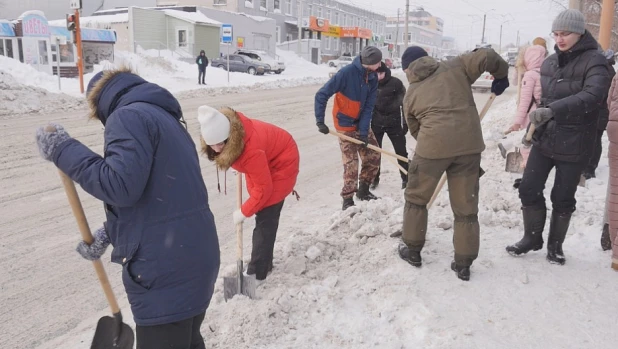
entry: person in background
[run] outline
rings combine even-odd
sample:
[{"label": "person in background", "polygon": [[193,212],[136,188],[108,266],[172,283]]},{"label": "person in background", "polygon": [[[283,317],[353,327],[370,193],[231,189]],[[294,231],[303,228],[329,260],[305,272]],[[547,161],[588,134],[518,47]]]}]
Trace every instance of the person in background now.
[{"label": "person in background", "polygon": [[[541,90],[540,69],[546,55],[546,51],[544,47],[539,45],[534,45],[527,48],[524,55],[523,68],[526,70],[518,87],[521,89],[517,110],[512,126],[508,129],[509,133],[528,128],[529,122],[528,114],[536,109],[541,100]],[[529,148],[522,148],[521,152],[523,160],[522,164],[524,168],[530,151]],[[514,187],[518,188],[522,178],[517,178],[514,183]]]},{"label": "person in background", "polygon": [[[584,15],[577,10],[569,9],[558,14],[552,25],[552,34],[556,41],[555,52],[544,61],[541,67],[542,98],[539,107],[529,114],[530,123],[536,127],[532,140],[532,147],[519,189],[519,196],[521,200],[524,228],[524,235],[520,241],[506,247],[506,251],[515,256],[542,249],[544,243],[543,236],[547,212],[546,201],[543,194],[549,174],[555,168],[555,178],[551,196],[553,207],[549,229],[547,249],[547,259],[550,263],[562,265],[566,262],[562,247],[569,227],[572,214],[576,208],[575,196],[582,172],[592,154],[597,134],[597,123],[604,104],[610,82],[606,58],[598,51],[598,43],[586,29]],[[522,142],[527,143],[525,137]]]},{"label": "person in background", "polygon": [[[383,136],[387,134],[394,148],[396,154],[407,158],[406,140],[406,136],[408,129],[407,124],[403,116],[403,99],[407,90],[400,79],[391,75],[391,71],[384,62],[377,70],[378,81],[378,89],[376,103],[373,112],[371,126],[380,147],[382,147]],[[373,190],[378,186],[380,179],[380,168],[371,186]],[[405,189],[407,182],[407,173],[400,173],[402,180],[402,189]],[[408,162],[398,160],[398,164],[408,171]]]},{"label": "person in background", "polygon": [[[382,53],[376,46],[365,46],[358,57],[354,58],[352,63],[343,67],[315,94],[315,115],[318,131],[326,135],[330,133],[329,127],[324,124],[327,104],[331,96],[335,95],[334,105],[332,111],[334,126],[338,132],[361,141],[362,145],[357,144],[340,138],[339,141],[344,168],[344,185],[340,194],[343,199],[342,210],[355,205],[353,198],[355,192],[358,199],[364,201],[378,199],[375,195],[369,191],[369,187],[375,178],[380,166],[380,153],[367,148],[368,144],[379,146],[371,128],[371,120],[376,100],[378,80],[375,72],[381,65]],[[359,174],[359,155],[362,162],[362,166]]]},{"label": "person in background", "polygon": [[246,274],[255,276],[257,280],[264,280],[273,268],[274,247],[281,213],[285,197],[292,193],[297,180],[300,158],[296,142],[288,132],[274,125],[247,117],[242,113],[226,107],[218,110],[205,105],[198,107],[198,120],[200,125],[202,151],[210,161],[214,161],[218,169],[227,171],[230,167],[245,175],[249,198],[243,203],[241,208],[233,213],[234,224],[239,224],[249,217],[256,215],[256,223],[252,238],[253,243],[250,263],[248,264]]},{"label": "person in background", "polygon": [[[587,180],[596,177],[596,169],[600,160],[602,152],[602,138],[608,123],[609,111],[606,104],[607,97],[605,98],[599,116],[599,120],[597,126],[597,134],[596,141],[594,145],[594,150],[587,165],[584,169],[582,175]],[[600,49],[607,60],[610,82],[616,74],[613,67],[615,64],[614,51],[610,49],[604,52]],[[609,92],[609,86],[606,94],[606,96]]]},{"label": "person in background", "polygon": [[609,111],[609,121],[607,127],[609,142],[608,156],[609,160],[609,174],[605,213],[608,224],[603,231],[603,235],[601,239],[603,250],[612,250],[612,260],[611,267],[618,272],[618,182],[618,85],[618,75],[614,75],[609,93],[607,103]]},{"label": "person in background", "polygon": [[209,61],[205,54],[205,50],[201,50],[199,55],[196,59],[196,63],[198,66],[198,84],[202,84],[206,85],[205,80],[206,69],[209,64]]},{"label": "person in background", "polygon": [[83,258],[90,260],[100,259],[108,246],[112,245],[111,261],[122,265],[122,279],[136,325],[137,349],[165,349],[172,348],[205,349],[200,329],[211,300],[220,265],[220,250],[214,218],[209,206],[208,195],[202,176],[196,147],[185,127],[181,106],[170,92],[145,80],[127,69],[98,72],[89,82],[86,95],[90,108],[91,118],[98,120],[104,125],[104,156],[99,155],[77,140],[71,137],[62,126],[56,124],[53,133],[41,127],[36,135],[39,150],[44,159],[51,161],[89,194],[103,201],[107,220],[95,233],[93,244],[79,243],[77,250]]}]

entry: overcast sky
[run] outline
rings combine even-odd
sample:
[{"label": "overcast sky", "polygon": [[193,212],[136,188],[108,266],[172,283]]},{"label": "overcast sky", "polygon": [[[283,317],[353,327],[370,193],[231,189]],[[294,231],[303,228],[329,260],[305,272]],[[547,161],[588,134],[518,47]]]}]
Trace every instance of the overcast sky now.
[{"label": "overcast sky", "polygon": [[[568,5],[568,1],[534,0],[410,0],[410,10],[417,6],[422,6],[433,15],[442,18],[445,23],[445,35],[455,37],[460,49],[468,49],[481,41],[483,18],[484,13],[487,12],[487,18],[485,34],[489,43],[499,44],[500,23],[510,21],[503,24],[503,34],[502,39],[503,45],[516,42],[517,32],[519,30],[521,44],[531,41],[537,36],[548,37],[551,29],[551,24],[556,15],[565,8],[554,3],[560,2]],[[406,0],[343,0],[343,2],[351,3],[389,16],[396,16],[398,7],[405,11]]]}]

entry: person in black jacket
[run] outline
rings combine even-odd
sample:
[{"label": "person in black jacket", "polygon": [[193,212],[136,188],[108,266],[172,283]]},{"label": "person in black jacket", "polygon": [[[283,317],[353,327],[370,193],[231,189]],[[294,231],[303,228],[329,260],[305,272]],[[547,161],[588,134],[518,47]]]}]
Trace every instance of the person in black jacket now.
[{"label": "person in black jacket", "polygon": [[[401,80],[391,75],[391,71],[383,61],[377,71],[379,80],[378,87],[378,93],[372,117],[372,122],[371,126],[380,147],[382,147],[382,141],[385,133],[387,134],[397,154],[404,157],[408,156],[406,148],[406,140],[405,136],[408,131],[408,127],[403,115],[402,103],[406,92],[406,89]],[[406,189],[408,175],[400,172],[402,180],[402,189]],[[370,188],[375,189],[379,183],[380,177],[380,169]],[[408,162],[397,161],[407,172],[408,168]]]},{"label": "person in black jacket", "polygon": [[[600,112],[597,127],[597,135],[593,153],[588,164],[583,171],[583,175],[585,179],[596,178],[596,169],[600,160],[602,152],[602,137],[606,129],[608,123],[609,113],[607,106],[607,95],[609,92],[609,85],[603,103],[603,107]],[[606,56],[610,81],[612,81],[616,73],[613,67],[615,64],[614,51],[610,49],[604,52],[600,51]]]},{"label": "person in black jacket", "polygon": [[209,62],[204,50],[201,50],[199,55],[196,60],[196,65],[197,63],[199,72],[198,74],[198,84],[206,84],[205,81],[205,75],[206,67],[208,66]]},{"label": "person in black jacket", "polygon": [[607,60],[598,50],[598,43],[586,29],[583,13],[573,9],[568,9],[559,14],[552,24],[552,34],[556,42],[555,53],[546,59],[541,68],[542,97],[540,107],[529,114],[530,122],[536,126],[532,141],[533,144],[519,189],[519,194],[522,204],[524,235],[520,241],[505,248],[510,254],[517,255],[542,249],[544,241],[542,236],[547,212],[543,191],[550,172],[555,167],[555,180],[551,195],[553,207],[548,236],[547,257],[549,262],[563,265],[565,261],[562,247],[570,222],[571,216],[576,208],[575,194],[583,170],[592,154],[597,135],[597,126],[610,81]]}]

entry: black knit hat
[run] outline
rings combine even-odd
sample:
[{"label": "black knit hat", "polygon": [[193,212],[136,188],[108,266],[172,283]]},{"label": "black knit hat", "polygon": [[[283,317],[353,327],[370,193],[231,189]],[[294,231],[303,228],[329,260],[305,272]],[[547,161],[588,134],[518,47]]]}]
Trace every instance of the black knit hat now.
[{"label": "black knit hat", "polygon": [[401,61],[402,59],[402,69],[407,69],[411,63],[422,57],[428,56],[428,53],[422,48],[418,46],[412,46],[407,48],[402,56]]}]

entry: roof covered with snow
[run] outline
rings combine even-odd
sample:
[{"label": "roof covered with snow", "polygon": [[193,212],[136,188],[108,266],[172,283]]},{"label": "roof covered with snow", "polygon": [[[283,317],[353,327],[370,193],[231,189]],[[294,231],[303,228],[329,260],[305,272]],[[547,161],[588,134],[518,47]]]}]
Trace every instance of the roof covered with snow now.
[{"label": "roof covered with snow", "polygon": [[166,9],[168,10],[163,10],[166,15],[179,19],[195,24],[206,24],[220,27],[221,23],[208,17],[199,11],[195,12],[188,12]]}]

